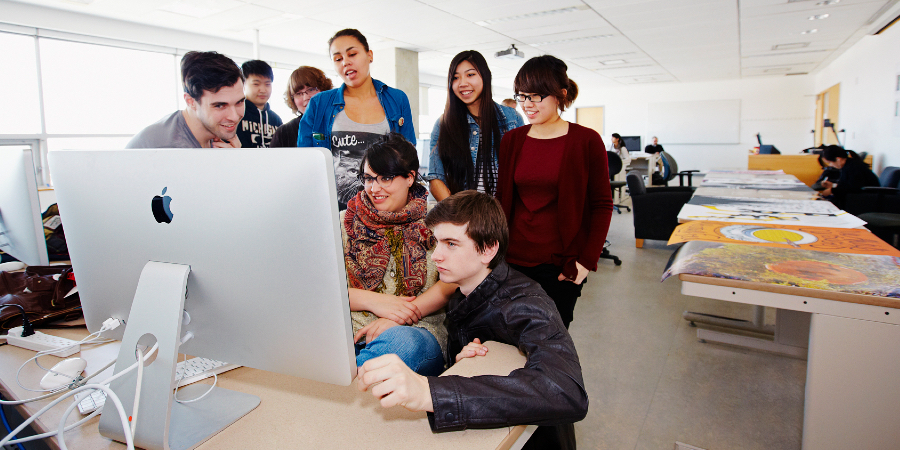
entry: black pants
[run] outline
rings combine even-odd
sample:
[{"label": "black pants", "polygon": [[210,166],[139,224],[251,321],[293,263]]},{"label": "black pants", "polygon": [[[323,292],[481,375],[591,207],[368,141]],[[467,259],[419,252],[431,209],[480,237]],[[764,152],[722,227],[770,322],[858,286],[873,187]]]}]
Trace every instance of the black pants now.
[{"label": "black pants", "polygon": [[532,267],[526,267],[513,264],[508,265],[521,272],[539,284],[555,303],[561,318],[567,330],[572,321],[575,304],[582,291],[582,288],[586,281],[579,285],[567,280],[559,281],[558,277],[562,271],[561,267],[550,264],[544,264]]},{"label": "black pants", "polygon": [[[550,264],[545,264],[532,267],[526,267],[513,264],[508,265],[521,272],[539,284],[555,303],[565,327],[568,329],[573,317],[574,308],[586,280],[580,286],[567,280],[559,281],[558,277],[562,271],[561,267]],[[576,442],[574,428],[574,424],[563,424],[554,426],[539,426],[523,448],[523,450],[536,450],[555,449],[576,450]]]}]

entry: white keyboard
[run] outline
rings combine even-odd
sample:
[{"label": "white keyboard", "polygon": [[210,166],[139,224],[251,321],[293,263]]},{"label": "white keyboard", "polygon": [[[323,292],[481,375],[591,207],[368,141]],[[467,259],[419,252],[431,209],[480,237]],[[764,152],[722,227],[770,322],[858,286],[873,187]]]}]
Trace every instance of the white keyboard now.
[{"label": "white keyboard", "polygon": [[[240,367],[240,365],[227,363],[206,358],[193,358],[185,361],[178,362],[176,368],[175,380],[177,381],[177,387],[181,387]],[[106,396],[105,392],[98,390],[90,390],[75,395],[75,402],[77,402],[79,411],[83,414],[88,414],[102,407],[105,402]]]}]

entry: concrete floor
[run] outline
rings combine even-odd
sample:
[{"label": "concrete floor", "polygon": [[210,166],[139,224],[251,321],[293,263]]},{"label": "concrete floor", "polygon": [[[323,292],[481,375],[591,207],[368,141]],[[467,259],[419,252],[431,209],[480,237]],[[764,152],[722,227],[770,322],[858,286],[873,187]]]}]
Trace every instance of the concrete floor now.
[{"label": "concrete floor", "polygon": [[[624,262],[618,267],[608,260],[601,260],[597,273],[591,273],[575,311],[575,317],[570,329],[578,351],[590,400],[587,418],[575,425],[580,449],[673,449],[676,441],[709,450],[766,449],[799,449],[801,440],[806,361],[733,347],[698,342],[695,331],[680,315],[686,310],[750,319],[751,306],[681,295],[681,281],[676,278],[659,281],[667,261],[675,247],[667,247],[663,241],[646,241],[643,249],[634,248],[632,214],[613,214],[609,238],[612,243],[611,251]],[[774,312],[768,311],[768,323],[772,323]]]}]

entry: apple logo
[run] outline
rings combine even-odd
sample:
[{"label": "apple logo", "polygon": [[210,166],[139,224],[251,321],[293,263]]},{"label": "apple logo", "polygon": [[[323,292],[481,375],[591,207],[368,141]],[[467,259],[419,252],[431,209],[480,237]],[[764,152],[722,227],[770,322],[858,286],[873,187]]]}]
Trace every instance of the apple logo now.
[{"label": "apple logo", "polygon": [[158,223],[171,223],[173,216],[174,216],[170,208],[172,197],[165,195],[168,187],[164,187],[162,191],[161,195],[154,196],[151,202],[151,207],[154,217]]}]

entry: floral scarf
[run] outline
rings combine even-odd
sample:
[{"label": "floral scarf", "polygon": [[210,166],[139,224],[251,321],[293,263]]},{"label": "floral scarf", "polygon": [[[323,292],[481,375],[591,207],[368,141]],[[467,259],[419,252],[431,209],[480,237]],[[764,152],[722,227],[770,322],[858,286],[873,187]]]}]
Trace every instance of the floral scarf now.
[{"label": "floral scarf", "polygon": [[[427,251],[435,247],[436,241],[431,231],[423,224],[426,210],[427,189],[415,182],[410,189],[407,203],[399,212],[377,211],[365,191],[361,191],[348,202],[343,224],[348,238],[348,245],[345,251],[345,260],[350,287],[375,291],[382,291],[385,273],[390,271],[392,276],[399,276],[396,292],[391,294],[402,296],[418,295],[425,284],[427,272]],[[392,255],[395,261],[394,267],[387,267]]]}]

